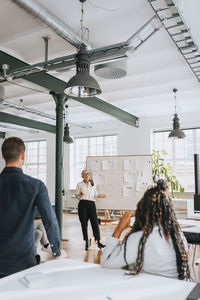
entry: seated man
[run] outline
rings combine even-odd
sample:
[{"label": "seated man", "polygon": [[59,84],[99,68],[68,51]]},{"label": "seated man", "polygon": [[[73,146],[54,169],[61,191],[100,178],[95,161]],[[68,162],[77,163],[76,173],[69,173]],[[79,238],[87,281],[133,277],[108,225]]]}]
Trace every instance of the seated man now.
[{"label": "seated man", "polygon": [[41,243],[42,247],[42,249],[40,250],[51,252],[50,244],[47,237],[45,229],[41,221],[34,221],[34,226],[35,242],[37,249]]},{"label": "seated man", "polygon": [[186,251],[187,247],[187,244],[181,231],[171,204],[171,201],[167,194],[167,186],[163,180],[159,180],[156,187],[150,188],[145,192],[143,198],[138,202],[137,207],[135,221],[130,232],[125,238],[121,246],[119,239],[123,230],[130,226],[130,218],[133,212],[129,212],[123,216],[115,230],[112,237],[110,237],[104,250],[102,258],[102,266],[109,268],[123,268],[130,270],[133,275],[135,275],[143,271],[154,274],[182,279],[189,278],[190,274],[188,264],[188,259]]}]

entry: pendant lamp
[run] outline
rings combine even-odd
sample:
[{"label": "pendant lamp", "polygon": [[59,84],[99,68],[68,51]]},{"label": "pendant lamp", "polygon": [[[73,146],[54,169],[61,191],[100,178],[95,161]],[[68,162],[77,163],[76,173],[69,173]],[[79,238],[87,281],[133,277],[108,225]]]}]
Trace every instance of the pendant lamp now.
[{"label": "pendant lamp", "polygon": [[63,143],[64,142],[69,144],[73,143],[73,139],[70,137],[69,132],[69,128],[68,123],[66,123],[64,129]]},{"label": "pendant lamp", "polygon": [[[84,43],[82,42],[80,46],[80,48],[77,54],[76,55],[76,75],[71,78],[68,82],[64,91],[68,96],[81,97],[91,97],[101,93],[101,91],[100,87],[98,83],[90,74],[90,60],[88,51]],[[83,40],[83,36],[87,35],[89,40],[89,29],[84,26],[83,23],[83,18],[84,12],[83,5],[86,0],[78,0],[81,2],[82,6],[81,11],[80,28],[81,36],[81,40]]]},{"label": "pendant lamp", "polygon": [[76,57],[77,58],[76,65],[76,75],[71,78],[68,82],[64,91],[68,96],[81,97],[90,97],[101,93],[101,90],[99,85],[97,81],[89,74],[90,68],[90,64],[89,55],[86,46],[83,44],[81,44],[80,49],[77,54]]},{"label": "pendant lamp", "polygon": [[68,120],[68,113],[67,108],[68,110],[68,106],[66,103],[65,107],[64,116],[64,121],[65,127],[64,125],[64,129],[63,142],[70,144],[73,143],[73,140],[70,136],[69,130],[69,126],[68,123],[65,124],[65,119],[66,120]]},{"label": "pendant lamp", "polygon": [[185,134],[180,128],[180,123],[177,112],[176,111],[176,105],[177,107],[176,100],[176,95],[177,89],[175,89],[177,88],[173,89],[174,94],[175,106],[175,111],[173,119],[173,130],[169,133],[168,138],[173,138],[180,139],[185,138]]}]

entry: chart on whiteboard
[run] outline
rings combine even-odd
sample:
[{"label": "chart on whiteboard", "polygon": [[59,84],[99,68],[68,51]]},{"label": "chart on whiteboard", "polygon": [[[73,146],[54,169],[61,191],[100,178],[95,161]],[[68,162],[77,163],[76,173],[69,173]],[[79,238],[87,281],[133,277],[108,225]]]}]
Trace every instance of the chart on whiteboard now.
[{"label": "chart on whiteboard", "polygon": [[147,188],[152,185],[152,162],[151,155],[137,155],[135,156],[88,156],[86,160],[87,168],[91,174],[91,178],[92,178],[97,187],[98,193],[102,193],[106,194],[106,198],[97,200],[96,204],[98,209],[120,209],[124,210],[135,209],[138,202]]}]

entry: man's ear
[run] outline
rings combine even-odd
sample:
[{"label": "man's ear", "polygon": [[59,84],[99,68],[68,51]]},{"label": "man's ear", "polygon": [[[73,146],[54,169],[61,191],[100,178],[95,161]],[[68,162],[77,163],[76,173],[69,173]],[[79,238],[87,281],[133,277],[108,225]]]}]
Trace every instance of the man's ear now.
[{"label": "man's ear", "polygon": [[21,155],[21,159],[24,160],[25,158],[25,152],[22,152]]}]

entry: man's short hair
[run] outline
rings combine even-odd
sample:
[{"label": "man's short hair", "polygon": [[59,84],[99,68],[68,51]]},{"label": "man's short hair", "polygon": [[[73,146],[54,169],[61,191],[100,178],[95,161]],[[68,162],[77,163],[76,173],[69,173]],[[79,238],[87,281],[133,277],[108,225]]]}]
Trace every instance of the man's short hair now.
[{"label": "man's short hair", "polygon": [[19,159],[22,152],[25,152],[25,145],[22,139],[21,139],[17,137],[10,137],[6,139],[5,140],[2,145],[1,149],[3,157],[7,164],[8,163],[9,163],[17,161]]}]

